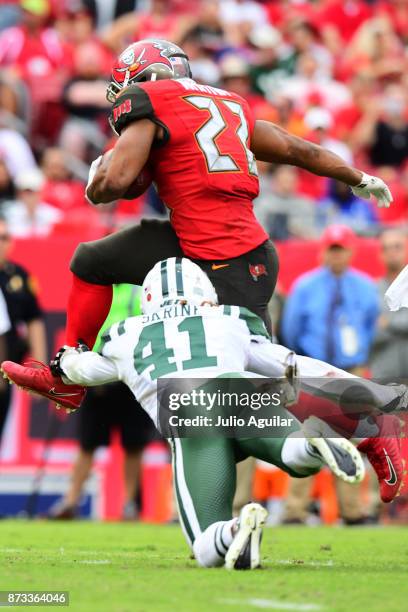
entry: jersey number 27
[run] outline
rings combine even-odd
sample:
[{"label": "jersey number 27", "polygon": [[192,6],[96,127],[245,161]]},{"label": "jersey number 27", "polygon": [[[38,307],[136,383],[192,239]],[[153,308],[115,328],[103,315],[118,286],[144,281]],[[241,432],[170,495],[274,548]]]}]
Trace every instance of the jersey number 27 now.
[{"label": "jersey number 27", "polygon": [[247,120],[242,107],[238,102],[230,100],[219,100],[217,105],[214,99],[205,96],[194,95],[183,98],[198,109],[207,111],[210,114],[208,120],[196,131],[195,136],[197,142],[206,160],[207,168],[210,173],[221,172],[239,172],[241,169],[231,155],[221,153],[216,142],[218,136],[227,129],[231,129],[225,119],[222,113],[222,106],[227,107],[233,114],[238,116],[240,120],[239,125],[235,133],[246,154],[247,165],[248,173],[257,176],[257,170],[255,156],[248,147],[249,129]]}]

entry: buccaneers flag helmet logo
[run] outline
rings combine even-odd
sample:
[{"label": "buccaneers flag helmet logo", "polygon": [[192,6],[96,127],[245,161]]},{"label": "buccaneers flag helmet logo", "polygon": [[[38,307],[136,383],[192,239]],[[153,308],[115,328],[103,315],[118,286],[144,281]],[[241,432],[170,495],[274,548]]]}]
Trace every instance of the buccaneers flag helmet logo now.
[{"label": "buccaneers flag helmet logo", "polygon": [[119,91],[131,83],[144,81],[166,79],[192,77],[187,56],[181,48],[171,42],[151,39],[147,39],[132,44],[120,55],[112,71],[111,81],[107,91],[107,99],[113,103]]}]

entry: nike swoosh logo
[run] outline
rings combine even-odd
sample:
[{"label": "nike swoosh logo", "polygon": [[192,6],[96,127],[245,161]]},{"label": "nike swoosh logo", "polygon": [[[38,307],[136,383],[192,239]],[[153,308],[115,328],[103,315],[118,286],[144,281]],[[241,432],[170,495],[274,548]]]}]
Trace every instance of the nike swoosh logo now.
[{"label": "nike swoosh logo", "polygon": [[212,270],[217,270],[222,268],[229,267],[230,264],[212,264]]},{"label": "nike swoosh logo", "polygon": [[389,485],[394,485],[396,484],[398,479],[397,476],[395,469],[391,460],[388,454],[384,448],[383,450],[388,464],[390,475],[389,479],[384,481]]},{"label": "nike swoosh logo", "polygon": [[63,392],[65,393],[60,393],[55,391],[55,387],[53,387],[53,388],[49,390],[49,394],[54,396],[57,397],[73,397],[77,395],[79,394],[77,393],[69,393]]}]

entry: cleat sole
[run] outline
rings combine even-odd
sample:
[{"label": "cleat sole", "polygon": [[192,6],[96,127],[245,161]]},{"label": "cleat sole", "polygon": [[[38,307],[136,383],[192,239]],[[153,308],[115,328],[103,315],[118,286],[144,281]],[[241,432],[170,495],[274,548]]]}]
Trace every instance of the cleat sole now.
[{"label": "cleat sole", "polygon": [[[4,370],[0,366],[0,371],[5,379],[9,382],[10,385],[16,384],[17,388],[22,391],[26,392],[32,395],[46,399],[49,401],[53,402],[52,398],[47,398],[47,397],[28,388],[17,384],[12,380]],[[76,411],[76,409],[61,406],[60,404],[55,403],[56,409],[59,410],[64,408],[67,414],[70,414]]]},{"label": "cleat sole", "polygon": [[251,538],[250,546],[251,552],[251,564],[249,569],[255,569],[259,567],[261,563],[260,554],[260,544],[262,529],[266,521],[268,514],[267,510],[258,504],[254,503],[250,503],[243,509],[244,513],[240,518],[240,523],[239,528],[231,545],[229,548],[225,557],[225,568],[229,570],[235,569],[235,565],[242,551],[247,544],[249,538]]}]

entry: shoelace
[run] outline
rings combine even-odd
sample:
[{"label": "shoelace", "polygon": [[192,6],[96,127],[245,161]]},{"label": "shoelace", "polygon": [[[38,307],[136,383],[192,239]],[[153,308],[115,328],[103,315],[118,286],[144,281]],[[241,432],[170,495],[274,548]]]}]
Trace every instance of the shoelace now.
[{"label": "shoelace", "polygon": [[43,370],[48,368],[48,366],[42,362],[41,361],[30,358],[23,362],[23,366],[27,367],[30,366],[34,367],[37,369],[41,369]]}]

